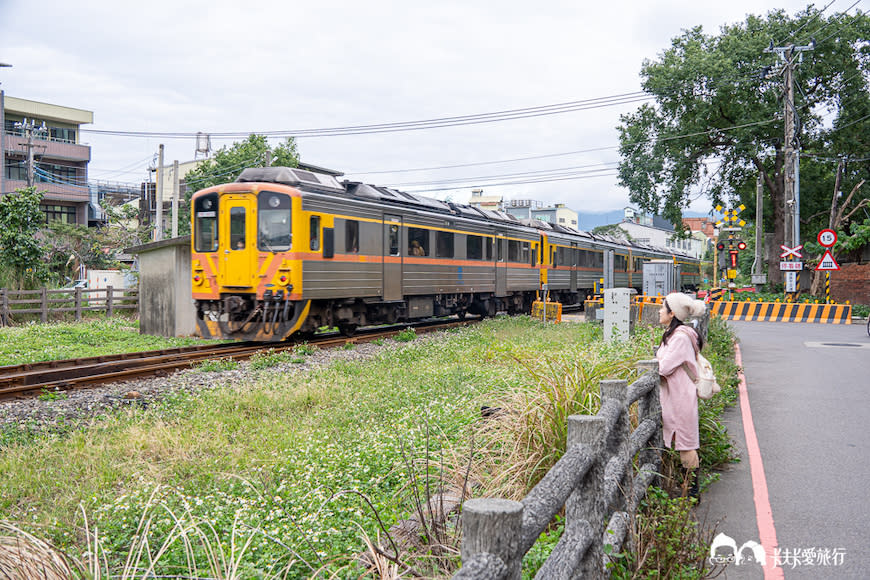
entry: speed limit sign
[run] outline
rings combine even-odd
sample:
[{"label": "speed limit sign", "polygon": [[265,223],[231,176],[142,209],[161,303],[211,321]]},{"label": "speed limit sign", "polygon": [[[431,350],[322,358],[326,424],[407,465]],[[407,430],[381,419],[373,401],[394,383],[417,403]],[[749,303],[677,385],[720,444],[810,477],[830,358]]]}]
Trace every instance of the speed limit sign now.
[{"label": "speed limit sign", "polygon": [[836,243],[837,239],[837,235],[835,231],[831,229],[824,229],[819,232],[817,238],[818,242],[821,246],[826,247],[832,247]]}]

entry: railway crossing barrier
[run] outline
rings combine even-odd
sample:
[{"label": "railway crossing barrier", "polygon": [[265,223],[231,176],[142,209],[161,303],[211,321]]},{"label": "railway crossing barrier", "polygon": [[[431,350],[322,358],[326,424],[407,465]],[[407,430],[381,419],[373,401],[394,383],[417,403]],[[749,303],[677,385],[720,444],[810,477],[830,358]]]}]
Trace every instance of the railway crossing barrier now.
[{"label": "railway crossing barrier", "polygon": [[[462,514],[463,536],[461,549],[462,567],[452,578],[467,580],[520,579],[524,556],[558,513],[565,508],[565,531],[549,557],[538,571],[536,579],[604,578],[609,554],[618,554],[630,539],[628,531],[630,517],[651,484],[655,483],[661,468],[660,444],[662,440],[661,409],[657,386],[659,382],[658,361],[653,360],[637,363],[646,373],[630,385],[624,380],[600,381],[601,407],[596,415],[574,415],[568,418],[567,451],[533,489],[520,502],[490,498],[474,499],[464,502]],[[638,425],[632,432],[629,417],[629,407],[636,401],[638,405]]]},{"label": "railway crossing barrier", "polygon": [[725,301],[714,301],[710,303],[711,309],[711,315],[720,317],[727,320],[732,320],[780,322],[796,322],[830,324],[851,324],[852,305],[762,302],[738,301],[731,302]]}]

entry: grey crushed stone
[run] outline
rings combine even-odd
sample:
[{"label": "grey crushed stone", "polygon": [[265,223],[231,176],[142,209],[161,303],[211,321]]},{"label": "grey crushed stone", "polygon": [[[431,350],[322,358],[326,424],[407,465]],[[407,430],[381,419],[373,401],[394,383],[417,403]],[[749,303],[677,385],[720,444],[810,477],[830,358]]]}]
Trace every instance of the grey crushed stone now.
[{"label": "grey crushed stone", "polygon": [[[195,394],[202,391],[252,382],[266,373],[305,372],[339,361],[365,360],[384,350],[401,348],[409,344],[386,339],[382,344],[367,343],[357,344],[353,349],[317,349],[314,353],[299,357],[305,360],[301,363],[285,363],[264,369],[252,370],[248,361],[242,361],[237,369],[225,371],[203,372],[192,369],[185,369],[163,376],[112,383],[95,387],[62,391],[59,398],[38,397],[16,400],[0,401],[0,428],[14,425],[25,426],[38,431],[52,431],[85,422],[95,417],[108,414],[118,409],[135,405],[146,407],[151,403],[171,395],[182,393]],[[435,339],[441,332],[418,337],[412,344]]]}]

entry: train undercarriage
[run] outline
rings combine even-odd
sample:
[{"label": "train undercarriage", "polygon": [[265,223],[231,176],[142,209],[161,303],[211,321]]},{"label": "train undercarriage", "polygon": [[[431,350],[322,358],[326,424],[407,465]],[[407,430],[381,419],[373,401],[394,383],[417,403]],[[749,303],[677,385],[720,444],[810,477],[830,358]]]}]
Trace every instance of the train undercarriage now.
[{"label": "train undercarriage", "polygon": [[[292,335],[309,336],[324,328],[338,328],[343,334],[350,335],[359,327],[383,324],[393,324],[427,318],[455,315],[461,318],[470,315],[485,317],[499,313],[518,314],[530,312],[532,303],[539,295],[535,292],[518,292],[505,296],[497,297],[490,293],[425,295],[408,297],[397,301],[384,301],[379,298],[363,299],[358,298],[292,301],[284,300],[282,295],[270,295],[258,300],[253,294],[233,294],[223,296],[221,300],[196,301],[198,333],[203,337],[255,341],[280,341]],[[577,293],[570,293],[560,297],[576,303]],[[551,293],[550,300],[555,298]]]}]

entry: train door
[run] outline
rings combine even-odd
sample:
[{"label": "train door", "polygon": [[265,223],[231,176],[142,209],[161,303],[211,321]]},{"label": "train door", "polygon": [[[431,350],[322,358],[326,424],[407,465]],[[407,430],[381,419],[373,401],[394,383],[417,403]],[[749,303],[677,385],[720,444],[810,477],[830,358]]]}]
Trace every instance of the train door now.
[{"label": "train door", "polygon": [[255,199],[247,197],[235,196],[225,196],[221,199],[220,208],[221,223],[219,228],[220,240],[220,251],[222,251],[221,284],[226,286],[239,287],[252,287],[256,266],[253,245],[255,241],[247,232],[255,230],[256,222]]},{"label": "train door", "polygon": [[576,242],[572,242],[570,251],[569,264],[571,266],[570,273],[570,288],[571,292],[577,292],[578,276],[578,256],[579,254]]},{"label": "train door", "polygon": [[402,217],[398,216],[385,214],[383,222],[383,297],[384,301],[401,300],[403,296],[403,264],[401,248]]},{"label": "train door", "polygon": [[503,236],[503,234],[498,234],[495,239],[496,246],[495,259],[495,282],[496,296],[505,296],[507,293],[507,274],[506,251],[507,240]]}]

